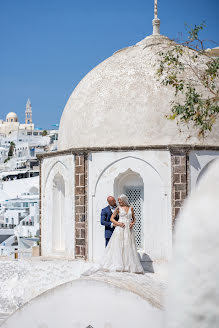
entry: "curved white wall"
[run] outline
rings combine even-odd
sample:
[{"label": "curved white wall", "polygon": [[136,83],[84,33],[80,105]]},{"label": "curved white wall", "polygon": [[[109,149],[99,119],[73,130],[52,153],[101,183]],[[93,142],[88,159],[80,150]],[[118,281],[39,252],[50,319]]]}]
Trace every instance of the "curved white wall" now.
[{"label": "curved white wall", "polygon": [[25,305],[19,310],[14,313],[2,326],[2,328],[44,328],[48,327],[57,328],[63,327],[68,328],[85,328],[90,325],[95,328],[134,328],[132,327],[143,328],[147,327],[156,328],[161,328],[163,320],[163,312],[157,308],[153,307],[145,300],[139,296],[131,292],[119,288],[103,282],[86,279],[82,279],[65,284],[42,294]]}]

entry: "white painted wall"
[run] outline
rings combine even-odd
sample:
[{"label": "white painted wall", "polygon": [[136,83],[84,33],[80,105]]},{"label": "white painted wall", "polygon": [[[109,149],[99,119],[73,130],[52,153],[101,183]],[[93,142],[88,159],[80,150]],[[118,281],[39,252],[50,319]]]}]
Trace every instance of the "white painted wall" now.
[{"label": "white painted wall", "polygon": [[[57,156],[44,159],[42,163],[42,199],[41,220],[42,256],[59,256],[71,258],[74,258],[75,234],[74,205],[74,155],[66,155],[64,156]],[[54,214],[54,209],[63,215],[61,219],[64,232],[64,250],[59,251],[54,249],[54,219],[58,219]],[[65,196],[61,202],[57,205],[54,198],[54,194],[53,190],[55,181],[54,179],[58,175],[63,178],[65,184],[63,187],[65,191]],[[56,208],[61,204],[62,208]]]},{"label": "white painted wall", "polygon": [[10,195],[10,198],[15,198],[21,194],[22,193],[28,193],[34,187],[38,189],[39,191],[39,176],[34,177],[28,178],[14,180],[10,181],[3,181],[3,190]]},{"label": "white painted wall", "polygon": [[207,170],[213,162],[215,159],[219,158],[219,151],[216,151],[207,150],[203,151],[194,151],[190,152],[189,158],[190,166],[190,189],[193,190],[200,181],[202,177],[207,171]]},{"label": "white painted wall", "polygon": [[84,328],[90,325],[95,328],[131,328],[135,327],[140,328],[150,327],[157,328],[161,328],[163,321],[163,311],[151,306],[147,301],[136,294],[126,290],[119,288],[107,283],[88,279],[90,280],[77,280],[57,287],[39,296],[25,305],[10,317],[3,323],[2,328],[15,328],[19,327],[26,328],[30,328],[48,327],[59,328],[62,326],[66,328]]},{"label": "white painted wall", "polygon": [[144,248],[141,254],[143,260],[148,260],[148,256],[153,260],[167,260],[171,257],[172,241],[171,197],[171,170],[170,155],[168,151],[133,151],[131,152],[108,152],[94,153],[90,154],[89,159],[89,220],[88,224],[89,234],[89,259],[95,261],[99,261],[104,251],[105,246],[104,237],[104,227],[100,223],[100,217],[101,209],[107,206],[106,199],[108,195],[112,195],[116,192],[115,185],[118,189],[118,177],[130,170],[138,174],[144,182],[144,204],[143,208],[144,222]]}]

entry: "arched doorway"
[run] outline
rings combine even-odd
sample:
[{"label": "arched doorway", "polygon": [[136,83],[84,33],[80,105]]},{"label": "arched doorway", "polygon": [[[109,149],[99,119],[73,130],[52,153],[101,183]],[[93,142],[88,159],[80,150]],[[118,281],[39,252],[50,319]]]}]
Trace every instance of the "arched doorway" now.
[{"label": "arched doorway", "polygon": [[144,215],[143,211],[144,203],[144,185],[142,177],[138,173],[134,172],[129,168],[127,171],[121,174],[115,179],[114,186],[114,194],[118,197],[122,193],[126,194],[129,200],[130,205],[134,208],[136,219],[136,223],[134,227],[136,244],[138,249],[141,250],[143,249],[144,241]]},{"label": "arched doorway", "polygon": [[164,261],[169,259],[171,254],[172,240],[172,228],[170,200],[170,185],[165,181],[170,175],[162,177],[151,163],[141,159],[130,156],[124,157],[107,165],[100,173],[100,175],[95,174],[96,167],[99,157],[95,160],[93,155],[92,159],[93,163],[89,168],[90,199],[89,204],[89,259],[95,261],[99,261],[104,253],[104,228],[100,222],[101,209],[107,205],[106,199],[108,195],[113,195],[117,198],[120,193],[126,193],[129,198],[130,202],[133,206],[138,217],[138,223],[136,226],[136,240],[142,262],[153,261]]}]

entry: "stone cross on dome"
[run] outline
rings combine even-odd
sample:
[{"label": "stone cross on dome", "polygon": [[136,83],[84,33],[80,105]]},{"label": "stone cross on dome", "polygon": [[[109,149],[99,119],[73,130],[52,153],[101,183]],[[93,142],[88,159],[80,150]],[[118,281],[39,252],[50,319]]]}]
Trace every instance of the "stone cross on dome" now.
[{"label": "stone cross on dome", "polygon": [[154,0],[154,18],[152,22],[153,26],[153,35],[160,35],[160,19],[158,17],[157,2],[157,0]]}]

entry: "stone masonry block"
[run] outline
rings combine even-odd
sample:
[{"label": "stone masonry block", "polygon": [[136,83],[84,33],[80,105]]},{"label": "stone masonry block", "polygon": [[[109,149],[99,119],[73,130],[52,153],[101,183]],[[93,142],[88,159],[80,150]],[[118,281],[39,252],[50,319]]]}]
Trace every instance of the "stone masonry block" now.
[{"label": "stone masonry block", "polygon": [[75,195],[84,195],[85,191],[85,187],[83,186],[77,187],[76,185]]},{"label": "stone masonry block", "polygon": [[179,165],[181,163],[180,158],[180,156],[175,156],[174,160],[174,164],[177,165]]},{"label": "stone masonry block", "polygon": [[180,174],[175,174],[174,173],[173,178],[174,183],[180,183],[181,182],[180,179]]},{"label": "stone masonry block", "polygon": [[181,198],[181,193],[179,192],[175,192],[175,200],[180,200]]},{"label": "stone masonry block", "polygon": [[75,168],[76,174],[84,174],[84,167],[82,166],[78,166]]},{"label": "stone masonry block", "polygon": [[78,239],[80,238],[76,238],[76,243],[77,247],[79,245],[85,245],[85,239],[83,238]]},{"label": "stone masonry block", "polygon": [[186,174],[181,174],[180,177],[180,182],[182,183],[186,183],[187,179],[187,178]]},{"label": "stone masonry block", "polygon": [[180,166],[175,166],[174,169],[174,173],[182,173],[182,175],[185,171],[185,167],[182,165],[178,165]]},{"label": "stone masonry block", "polygon": [[186,191],[186,184],[176,184],[175,186],[175,190],[178,191]]}]

